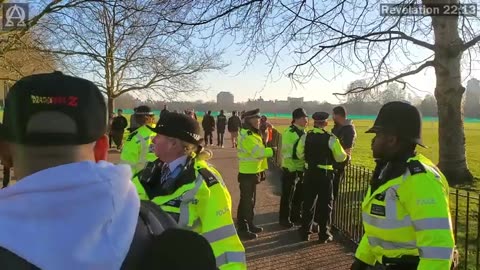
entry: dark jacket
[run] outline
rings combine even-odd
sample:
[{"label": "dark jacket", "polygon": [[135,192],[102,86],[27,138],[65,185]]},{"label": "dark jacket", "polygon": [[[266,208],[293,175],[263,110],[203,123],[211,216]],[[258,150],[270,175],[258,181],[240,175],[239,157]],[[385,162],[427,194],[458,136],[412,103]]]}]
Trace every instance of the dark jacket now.
[{"label": "dark jacket", "polygon": [[217,128],[217,132],[222,133],[224,134],[227,123],[227,117],[223,114],[221,114],[217,116],[217,122],[216,124]]},{"label": "dark jacket", "polygon": [[239,117],[237,116],[231,116],[228,120],[228,124],[227,124],[229,133],[230,132],[238,132],[241,126],[241,121]]},{"label": "dark jacket", "polygon": [[205,132],[213,132],[215,129],[215,120],[213,116],[209,115],[205,115],[202,121],[202,127]]},{"label": "dark jacket", "polygon": [[[339,140],[341,144],[344,149],[348,149],[353,148],[355,144],[356,134],[355,128],[352,121],[350,119],[346,119],[345,125],[341,125],[335,124],[331,131]],[[348,164],[352,156],[348,155],[347,159],[345,162],[339,163],[334,163],[335,167],[339,168],[343,168],[346,164]]]},{"label": "dark jacket", "polygon": [[128,125],[127,119],[123,116],[117,116],[113,118],[112,125],[111,129],[117,131],[123,131]]},{"label": "dark jacket", "polygon": [[343,124],[342,126],[335,124],[332,129],[332,133],[338,138],[343,148],[346,149],[353,148],[355,144],[356,134],[355,128],[352,121],[349,119],[347,119],[344,126]]}]

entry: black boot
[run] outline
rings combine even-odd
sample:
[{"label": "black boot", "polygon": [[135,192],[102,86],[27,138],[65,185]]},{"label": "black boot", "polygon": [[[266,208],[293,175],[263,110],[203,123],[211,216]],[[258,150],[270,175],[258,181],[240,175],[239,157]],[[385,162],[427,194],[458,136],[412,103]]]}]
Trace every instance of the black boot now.
[{"label": "black boot", "polygon": [[302,226],[298,230],[299,236],[300,234],[301,241],[309,241],[313,235],[313,233],[309,230]]},{"label": "black boot", "polygon": [[263,231],[263,228],[261,227],[256,226],[253,224],[249,224],[249,226],[248,227],[250,232],[255,233],[259,233]]},{"label": "black boot", "polygon": [[252,232],[248,231],[237,231],[238,235],[241,240],[252,240],[257,238],[258,236],[258,235]]},{"label": "black boot", "polygon": [[288,220],[280,220],[279,223],[282,227],[288,228],[292,228],[294,225],[293,223]]}]

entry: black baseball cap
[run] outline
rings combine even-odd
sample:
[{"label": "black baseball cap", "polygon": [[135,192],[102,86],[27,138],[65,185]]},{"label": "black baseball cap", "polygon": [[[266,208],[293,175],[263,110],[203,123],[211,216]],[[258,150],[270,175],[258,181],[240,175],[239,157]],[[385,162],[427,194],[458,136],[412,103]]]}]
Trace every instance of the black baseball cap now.
[{"label": "black baseball cap", "polygon": [[2,132],[7,141],[20,144],[38,146],[71,145],[78,145],[92,143],[105,134],[107,126],[107,110],[105,100],[97,86],[89,80],[65,75],[60,72],[56,72],[26,76],[15,83],[11,88],[5,99],[5,103]]},{"label": "black baseball cap", "polygon": [[184,114],[169,112],[162,116],[155,127],[146,126],[159,135],[160,134],[170,137],[179,139],[183,141],[197,145],[200,145],[203,140],[200,134],[200,126],[198,122],[190,116]]}]

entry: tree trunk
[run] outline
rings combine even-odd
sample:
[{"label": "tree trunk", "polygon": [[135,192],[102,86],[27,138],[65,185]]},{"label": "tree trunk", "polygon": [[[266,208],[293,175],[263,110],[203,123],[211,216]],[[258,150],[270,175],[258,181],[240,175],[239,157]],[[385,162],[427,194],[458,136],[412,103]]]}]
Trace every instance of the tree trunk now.
[{"label": "tree trunk", "polygon": [[[459,36],[458,29],[458,17],[450,16],[437,16],[432,18],[432,22],[435,38],[435,66],[436,82],[435,95],[438,107],[439,127],[439,167],[449,181],[450,185],[471,182],[473,177],[468,168],[466,157],[462,99],[465,89],[461,84],[461,65],[460,65],[462,53],[461,46],[463,43]],[[450,4],[458,4],[458,0],[451,0]],[[424,0],[426,4],[432,1]]]},{"label": "tree trunk", "polygon": [[109,95],[107,99],[108,102],[107,106],[108,110],[108,114],[109,116],[113,114],[111,113],[114,113],[114,98],[110,96]]}]

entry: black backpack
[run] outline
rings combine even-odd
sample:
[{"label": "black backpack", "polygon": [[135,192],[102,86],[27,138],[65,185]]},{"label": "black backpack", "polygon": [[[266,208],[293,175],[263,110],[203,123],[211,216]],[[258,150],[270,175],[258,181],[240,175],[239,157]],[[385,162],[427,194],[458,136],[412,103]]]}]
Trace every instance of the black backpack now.
[{"label": "black backpack", "polygon": [[[141,201],[141,204],[138,221],[134,237],[127,255],[122,265],[121,270],[128,270],[139,269],[137,266],[148,248],[155,237],[161,234],[168,229],[177,227],[177,225],[171,217],[159,207],[150,201]],[[0,269],[5,270],[38,270],[41,269],[8,250],[4,248],[0,247]]]}]

